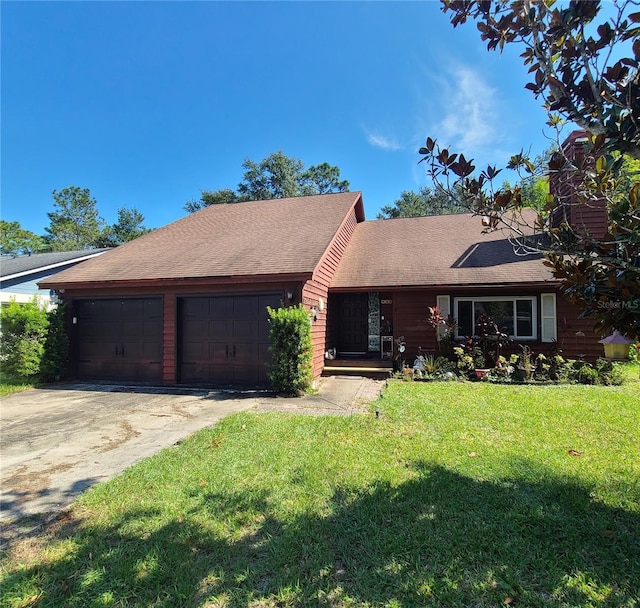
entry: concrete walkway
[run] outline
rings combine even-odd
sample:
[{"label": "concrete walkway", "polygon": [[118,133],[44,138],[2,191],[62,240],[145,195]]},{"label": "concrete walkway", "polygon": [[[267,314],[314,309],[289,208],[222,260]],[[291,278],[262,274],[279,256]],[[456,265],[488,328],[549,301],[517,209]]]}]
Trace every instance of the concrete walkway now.
[{"label": "concrete walkway", "polygon": [[274,411],[320,415],[347,415],[366,411],[366,405],[379,394],[382,383],[359,377],[334,377],[321,378],[317,394],[294,398],[282,398],[258,391],[216,391],[192,389],[150,388],[81,384],[57,385],[53,388],[33,389],[4,398],[1,405],[0,484],[1,521],[5,525],[35,514],[51,516],[71,504],[80,493],[92,485],[117,475],[136,462],[178,442],[202,428],[214,425],[225,416],[244,410],[259,412]]}]

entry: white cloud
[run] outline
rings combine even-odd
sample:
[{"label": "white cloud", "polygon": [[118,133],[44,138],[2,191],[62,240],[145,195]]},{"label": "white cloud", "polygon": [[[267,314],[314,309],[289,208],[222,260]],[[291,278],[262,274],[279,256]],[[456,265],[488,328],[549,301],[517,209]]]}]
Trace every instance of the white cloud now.
[{"label": "white cloud", "polygon": [[443,115],[436,125],[439,138],[453,143],[460,148],[470,153],[476,153],[489,147],[493,147],[500,138],[500,114],[497,90],[493,88],[484,81],[479,74],[466,67],[458,67],[452,71],[453,79],[445,84],[441,108]]},{"label": "white cloud", "polygon": [[385,136],[378,133],[371,132],[365,129],[366,134],[368,143],[373,146],[388,151],[396,151],[401,149],[401,147],[397,142],[390,138]]},{"label": "white cloud", "polygon": [[415,123],[416,141],[421,147],[427,135],[437,140],[442,147],[450,147],[453,152],[463,152],[466,157],[475,159],[476,164],[505,162],[514,151],[508,152],[513,135],[512,114],[505,99],[501,95],[499,90],[491,85],[482,73],[482,68],[474,69],[466,65],[449,63],[446,70],[434,70],[432,66],[422,68],[421,81],[416,87],[419,103],[419,111]]}]

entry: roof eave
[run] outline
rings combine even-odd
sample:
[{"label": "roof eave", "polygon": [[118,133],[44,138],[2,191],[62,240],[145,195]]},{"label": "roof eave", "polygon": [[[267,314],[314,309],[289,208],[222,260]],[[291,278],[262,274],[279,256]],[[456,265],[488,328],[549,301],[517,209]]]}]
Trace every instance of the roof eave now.
[{"label": "roof eave", "polygon": [[59,268],[63,266],[74,265],[79,263],[106,253],[107,249],[106,250],[89,254],[78,258],[73,258],[59,262],[38,267],[24,271],[0,277],[2,281],[7,281],[42,272]]},{"label": "roof eave", "polygon": [[362,192],[356,192],[357,196],[350,208],[348,213],[346,213],[338,229],[337,229],[315,267],[313,273],[314,275],[322,265],[332,247],[342,232],[352,210],[355,212],[356,222],[359,223],[365,221],[365,216]]},{"label": "roof eave", "polygon": [[162,288],[180,286],[192,286],[197,287],[219,285],[229,285],[284,282],[303,282],[309,280],[313,274],[309,273],[285,273],[265,275],[232,275],[217,277],[195,277],[152,279],[105,281],[87,281],[67,282],[43,281],[37,284],[41,288],[58,290],[56,291],[71,290],[106,289],[112,290],[120,288]]},{"label": "roof eave", "polygon": [[369,292],[381,291],[414,290],[457,289],[455,290],[471,289],[475,290],[480,289],[511,288],[557,287],[561,282],[559,279],[548,279],[550,280],[489,283],[460,283],[454,284],[450,283],[442,284],[399,285],[389,284],[361,286],[348,287],[350,286],[332,287],[328,288],[330,293]]}]

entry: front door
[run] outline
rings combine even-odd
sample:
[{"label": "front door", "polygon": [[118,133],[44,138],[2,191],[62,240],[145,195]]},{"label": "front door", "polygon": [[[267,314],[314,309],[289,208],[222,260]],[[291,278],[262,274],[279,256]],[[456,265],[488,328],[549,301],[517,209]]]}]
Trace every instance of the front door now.
[{"label": "front door", "polygon": [[339,294],[338,301],[338,320],[339,318],[338,349],[339,353],[344,354],[354,354],[363,355],[368,352],[368,293],[360,294]]}]

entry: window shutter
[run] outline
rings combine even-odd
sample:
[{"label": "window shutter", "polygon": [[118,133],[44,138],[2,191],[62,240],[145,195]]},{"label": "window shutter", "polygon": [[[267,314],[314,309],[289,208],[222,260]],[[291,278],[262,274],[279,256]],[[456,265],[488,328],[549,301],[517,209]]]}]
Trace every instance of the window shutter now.
[{"label": "window shutter", "polygon": [[[441,316],[445,318],[451,315],[451,299],[449,295],[438,295],[436,299],[436,304],[440,312]],[[445,325],[438,325],[438,341],[446,335],[447,329]]]},{"label": "window shutter", "polygon": [[541,296],[541,342],[552,342],[557,340],[556,304],[556,293],[543,293]]}]

